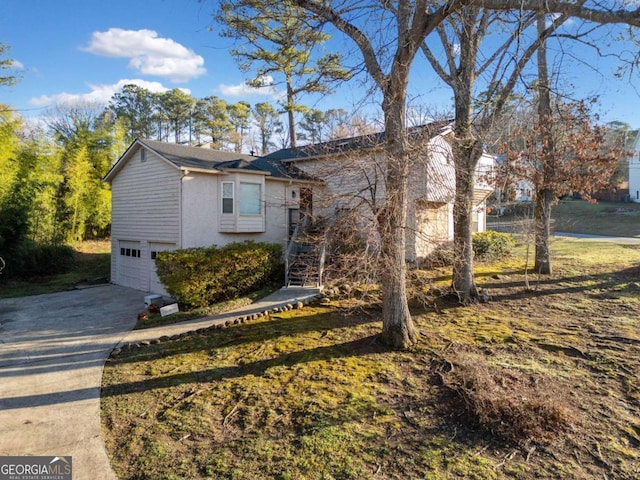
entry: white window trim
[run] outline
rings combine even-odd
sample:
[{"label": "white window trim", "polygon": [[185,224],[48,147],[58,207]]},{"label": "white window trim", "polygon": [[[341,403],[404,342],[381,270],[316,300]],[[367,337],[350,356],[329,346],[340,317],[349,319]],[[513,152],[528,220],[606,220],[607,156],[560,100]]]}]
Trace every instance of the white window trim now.
[{"label": "white window trim", "polygon": [[[235,212],[235,182],[231,181],[223,181],[221,189],[221,213],[224,215],[233,215]],[[224,207],[225,203],[224,200],[231,198],[231,212],[225,212]],[[224,195],[225,185],[231,185],[231,197],[225,197]]]}]

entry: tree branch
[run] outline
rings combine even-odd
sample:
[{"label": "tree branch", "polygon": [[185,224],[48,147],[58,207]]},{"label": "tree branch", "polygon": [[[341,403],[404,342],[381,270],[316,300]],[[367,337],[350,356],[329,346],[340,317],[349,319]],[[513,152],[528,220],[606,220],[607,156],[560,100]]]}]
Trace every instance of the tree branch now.
[{"label": "tree branch", "polygon": [[[477,4],[485,8],[497,10],[523,10],[547,13],[556,13],[563,14],[570,17],[574,17],[601,24],[611,24],[615,23],[624,24],[640,27],[640,8],[633,10],[626,10],[622,9],[614,10],[600,10],[583,6],[583,2],[577,3],[571,3],[561,0],[478,0]],[[475,4],[475,1],[470,1]]]},{"label": "tree branch", "polygon": [[302,8],[304,8],[321,18],[333,24],[339,30],[351,38],[356,44],[360,50],[363,56],[364,62],[369,73],[380,89],[383,91],[388,81],[388,77],[383,71],[379,63],[374,49],[366,35],[357,27],[343,18],[333,9],[320,2],[312,0],[293,0],[295,4]]}]

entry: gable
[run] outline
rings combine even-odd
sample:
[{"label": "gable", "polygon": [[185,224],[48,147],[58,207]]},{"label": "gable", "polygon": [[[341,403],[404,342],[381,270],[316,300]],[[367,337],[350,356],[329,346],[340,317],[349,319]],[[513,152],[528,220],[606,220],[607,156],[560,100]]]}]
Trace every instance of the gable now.
[{"label": "gable", "polygon": [[154,158],[154,160],[163,162],[169,167],[179,172],[179,167],[172,163],[162,156],[157,154],[144,145],[141,141],[135,140],[120,157],[107,173],[103,179],[105,181],[112,182],[117,175],[123,170],[132,159],[136,158],[141,163],[146,163],[149,158]]},{"label": "gable", "polygon": [[125,161],[121,163],[115,175],[110,179],[112,194],[112,236],[121,239],[131,239],[142,238],[177,243],[179,238],[180,214],[180,170],[152,152],[141,148],[130,152]]}]

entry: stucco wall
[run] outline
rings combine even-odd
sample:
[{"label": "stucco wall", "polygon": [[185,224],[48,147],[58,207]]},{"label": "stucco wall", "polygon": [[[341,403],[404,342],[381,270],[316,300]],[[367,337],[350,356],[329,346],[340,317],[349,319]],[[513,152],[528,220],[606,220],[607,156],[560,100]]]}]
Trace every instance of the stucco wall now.
[{"label": "stucco wall", "polygon": [[[284,244],[287,237],[287,208],[285,204],[288,182],[266,179],[261,175],[232,174],[218,175],[199,173],[190,173],[182,178],[182,217],[183,221],[182,244],[183,248],[215,245],[222,245],[236,241],[253,240]],[[222,215],[221,210],[221,195],[222,182],[233,182],[236,186],[241,182],[261,183],[263,195],[263,216],[243,216],[235,209],[232,222],[237,222],[237,233],[221,231],[220,223]],[[234,194],[240,194],[237,187]]]}]

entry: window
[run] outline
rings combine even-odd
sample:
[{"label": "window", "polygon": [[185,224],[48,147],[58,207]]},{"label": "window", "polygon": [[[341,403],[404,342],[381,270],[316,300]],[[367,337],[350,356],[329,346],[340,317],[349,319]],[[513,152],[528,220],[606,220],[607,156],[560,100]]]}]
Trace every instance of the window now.
[{"label": "window", "polygon": [[222,214],[233,214],[234,192],[234,184],[231,182],[222,182]]},{"label": "window", "polygon": [[141,163],[142,163],[146,162],[147,158],[146,157],[146,150],[142,149],[140,152]]},{"label": "window", "polygon": [[261,205],[262,201],[261,194],[261,185],[252,183],[240,183],[240,215],[260,215],[262,211]]}]

